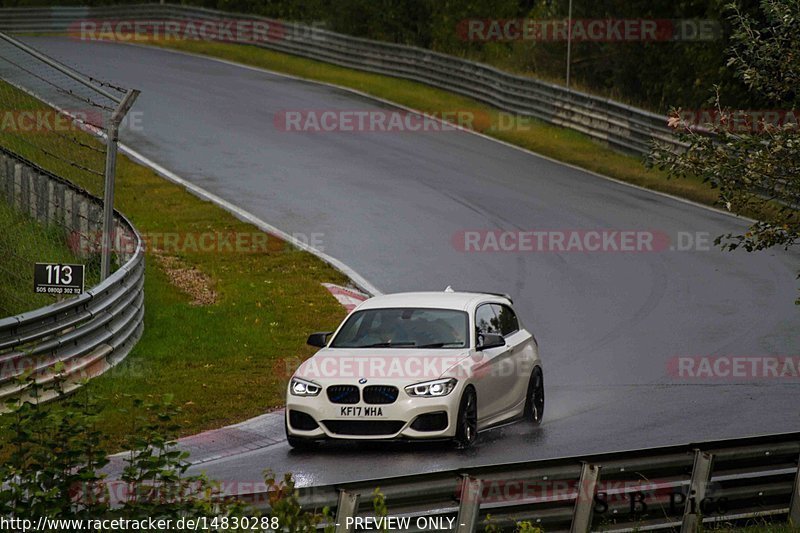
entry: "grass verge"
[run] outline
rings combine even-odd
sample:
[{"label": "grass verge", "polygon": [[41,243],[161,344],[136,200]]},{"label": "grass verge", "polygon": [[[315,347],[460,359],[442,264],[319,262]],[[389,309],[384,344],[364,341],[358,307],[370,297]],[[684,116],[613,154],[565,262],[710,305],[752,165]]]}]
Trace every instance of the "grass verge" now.
[{"label": "grass verge", "polygon": [[476,100],[408,80],[364,72],[251,46],[205,41],[152,40],[151,45],[215,57],[308,79],[330,83],[350,88],[431,114],[460,111],[473,112],[476,117],[474,129],[490,136],[576,166],[633,184],[678,196],[709,205],[714,205],[718,194],[698,179],[668,180],[665,173],[655,169],[647,169],[640,158],[624,155],[598,143],[587,136],[572,130],[550,125],[534,119],[525,122],[522,127],[510,129],[494,127],[503,121],[499,111]]},{"label": "grass verge", "polygon": [[[242,235],[245,243],[264,242],[264,233],[211,203],[197,197],[125,157],[118,158],[116,207],[128,216],[151,244],[173,242],[154,254],[155,245],[148,248],[145,285],[146,307],[144,336],[124,362],[88,385],[92,391],[115,408],[106,410],[97,427],[108,436],[110,447],[120,446],[130,422],[117,411],[130,405],[132,395],[140,398],[171,395],[174,403],[182,407],[179,423],[181,436],[247,419],[282,404],[286,381],[283,358],[308,356],[314,350],[303,345],[308,332],[329,329],[344,317],[344,311],[320,282],[346,283],[346,278],[324,262],[271,236],[266,239],[266,245],[230,247],[231,238]],[[87,148],[81,153],[66,136],[37,132],[26,140],[0,132],[0,142],[45,168],[63,175],[97,195],[102,195],[102,178],[74,167],[64,167],[61,156],[80,157],[83,166],[97,165],[103,155]],[[0,83],[0,100],[13,102],[14,109],[40,108],[45,105],[10,86]],[[98,141],[79,131],[69,135],[90,146]],[[205,236],[218,245],[212,250],[194,243]],[[48,239],[36,252],[49,256]],[[12,289],[26,292],[32,289],[16,285]],[[198,297],[204,291],[212,293],[213,298]],[[6,228],[6,220],[0,217],[0,225]],[[26,231],[34,234],[41,230],[30,228]]]},{"label": "grass verge", "polygon": [[[60,228],[44,226],[32,218],[11,207],[4,199],[0,199],[0,255],[3,259],[0,263],[0,317],[11,316],[54,303],[56,299],[52,296],[33,293],[33,263],[38,262],[67,263],[80,263],[81,261],[71,252],[64,239],[63,232]],[[98,281],[97,273],[88,268],[86,284],[90,286]]]}]

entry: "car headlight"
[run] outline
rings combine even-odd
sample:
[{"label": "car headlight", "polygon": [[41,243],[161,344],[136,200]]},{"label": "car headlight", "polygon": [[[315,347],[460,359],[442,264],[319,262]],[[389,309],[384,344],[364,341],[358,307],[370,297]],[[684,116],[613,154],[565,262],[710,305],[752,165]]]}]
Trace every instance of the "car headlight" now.
[{"label": "car headlight", "polygon": [[293,395],[300,396],[316,396],[321,392],[322,388],[321,386],[312,382],[295,377],[291,379],[290,390]]},{"label": "car headlight", "polygon": [[458,381],[454,378],[444,378],[446,379],[441,379],[419,383],[405,387],[405,392],[411,396],[422,397],[439,397],[448,395],[455,387]]}]

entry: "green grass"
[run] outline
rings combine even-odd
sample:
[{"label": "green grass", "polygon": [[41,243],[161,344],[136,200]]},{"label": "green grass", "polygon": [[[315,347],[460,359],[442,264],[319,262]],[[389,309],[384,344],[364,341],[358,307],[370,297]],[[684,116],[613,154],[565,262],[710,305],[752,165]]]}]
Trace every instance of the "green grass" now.
[{"label": "green grass", "polygon": [[[3,258],[0,264],[0,316],[10,316],[51,304],[56,301],[55,297],[33,293],[33,263],[38,262],[67,263],[80,263],[81,261],[70,251],[62,230],[57,227],[47,227],[9,205],[4,199],[0,199],[0,254]],[[98,281],[97,277],[87,277],[87,287]]]},{"label": "green grass", "polygon": [[499,123],[500,112],[473,99],[415,82],[387,76],[363,72],[256,47],[206,41],[151,41],[153,45],[220,58],[308,79],[331,83],[350,88],[428,113],[463,111],[473,112],[482,120],[476,120],[474,129],[496,138],[570,164],[633,184],[711,205],[717,201],[717,193],[697,179],[668,180],[665,172],[645,168],[642,159],[621,154],[576,131],[551,125],[532,119],[519,128],[502,131],[491,126]]},{"label": "green grass", "polygon": [[[347,283],[345,277],[320,260],[270,236],[269,245],[254,252],[209,253],[196,250],[168,251],[167,255],[204,274],[218,297],[217,302],[206,306],[191,305],[191,297],[175,285],[160,261],[148,250],[146,272],[145,328],[143,337],[123,364],[89,383],[90,391],[108,399],[109,408],[100,421],[99,428],[107,434],[112,447],[120,445],[127,430],[126,418],[116,411],[129,404],[128,394],[139,397],[173,395],[175,403],[182,406],[180,434],[185,435],[243,420],[282,404],[286,381],[282,359],[308,357],[314,350],[304,344],[308,332],[330,329],[342,319],[345,312],[320,282]],[[125,157],[119,157],[115,206],[129,217],[142,234],[262,234],[256,227],[242,222],[220,208],[193,195]],[[94,194],[103,193],[100,177],[62,164],[19,139],[0,134],[0,144],[13,148],[47,169],[59,171]],[[78,153],[74,144],[59,136],[38,133],[34,143],[50,152],[94,163],[91,149]],[[43,106],[39,102],[6,85],[0,84],[0,97],[21,106]],[[49,254],[53,239],[44,238],[35,248]],[[75,136],[87,144],[97,143],[79,131]],[[32,288],[14,286],[14,290],[28,291]],[[27,230],[32,234],[43,231],[32,227]],[[5,217],[0,222],[6,228]]]}]

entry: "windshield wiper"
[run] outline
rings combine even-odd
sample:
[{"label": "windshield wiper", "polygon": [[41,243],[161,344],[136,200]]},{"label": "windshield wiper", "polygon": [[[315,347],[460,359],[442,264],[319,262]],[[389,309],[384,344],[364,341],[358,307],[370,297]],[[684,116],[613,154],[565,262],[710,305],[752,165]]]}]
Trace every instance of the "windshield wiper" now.
[{"label": "windshield wiper", "polygon": [[414,346],[417,344],[414,342],[399,342],[395,343],[391,342],[380,342],[382,343],[377,343],[366,345],[361,345],[356,348],[373,348],[386,347],[407,346]]},{"label": "windshield wiper", "polygon": [[416,346],[419,348],[440,348],[444,347],[448,345],[456,345],[452,347],[462,347],[463,343],[459,342],[441,342],[437,343],[433,343]]}]

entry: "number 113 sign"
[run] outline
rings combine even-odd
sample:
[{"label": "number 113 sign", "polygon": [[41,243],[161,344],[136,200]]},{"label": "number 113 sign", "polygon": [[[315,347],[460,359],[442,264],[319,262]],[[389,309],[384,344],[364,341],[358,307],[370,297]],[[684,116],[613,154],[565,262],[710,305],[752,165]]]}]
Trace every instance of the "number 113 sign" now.
[{"label": "number 113 sign", "polygon": [[85,265],[69,264],[36,263],[34,273],[34,289],[36,293],[44,294],[65,295],[78,295],[84,293],[85,275]]}]

